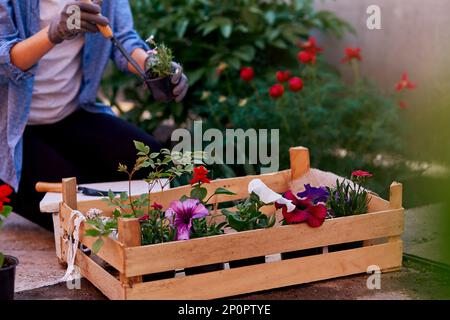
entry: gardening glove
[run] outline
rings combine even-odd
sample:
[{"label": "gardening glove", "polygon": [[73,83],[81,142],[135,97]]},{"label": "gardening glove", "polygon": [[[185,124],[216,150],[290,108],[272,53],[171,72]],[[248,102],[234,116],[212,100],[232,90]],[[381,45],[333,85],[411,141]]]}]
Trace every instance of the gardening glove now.
[{"label": "gardening glove", "polygon": [[181,102],[183,100],[187,93],[189,87],[188,80],[187,76],[183,73],[183,68],[178,63],[174,62],[172,62],[172,67],[175,71],[173,76],[171,77],[171,81],[175,86],[173,90],[173,93],[175,97],[175,101],[177,102]]},{"label": "gardening glove", "polygon": [[[71,40],[81,33],[95,33],[99,31],[96,25],[108,26],[109,22],[108,18],[100,15],[101,9],[98,4],[83,2],[74,2],[76,1],[66,4],[60,15],[54,18],[49,25],[48,36],[51,42],[55,44],[59,44],[65,40]],[[80,9],[81,17],[79,27],[72,15],[75,13],[71,10],[68,10],[70,6],[78,6]]]}]

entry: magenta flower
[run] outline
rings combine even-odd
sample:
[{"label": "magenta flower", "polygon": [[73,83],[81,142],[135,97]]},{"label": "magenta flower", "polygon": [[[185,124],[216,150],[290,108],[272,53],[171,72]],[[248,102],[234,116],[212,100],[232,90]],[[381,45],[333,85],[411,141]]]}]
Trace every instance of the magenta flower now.
[{"label": "magenta flower", "polygon": [[176,240],[190,240],[190,232],[192,225],[192,220],[198,218],[202,218],[208,215],[208,210],[204,205],[200,203],[198,199],[187,199],[183,201],[173,201],[168,209],[166,210],[165,215],[172,223],[177,229]]}]

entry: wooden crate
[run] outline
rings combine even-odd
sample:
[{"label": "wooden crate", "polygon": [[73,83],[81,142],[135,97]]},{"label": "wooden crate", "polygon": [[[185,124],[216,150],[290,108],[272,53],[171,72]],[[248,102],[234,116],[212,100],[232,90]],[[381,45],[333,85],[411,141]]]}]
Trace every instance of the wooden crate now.
[{"label": "wooden crate", "polygon": [[[118,227],[119,237],[118,241],[108,237],[97,256],[109,264],[110,268],[105,268],[91,257],[78,250],[75,263],[80,269],[82,274],[110,299],[208,299],[224,297],[362,273],[366,273],[369,266],[376,265],[384,272],[398,270],[402,264],[402,235],[404,223],[404,211],[402,207],[402,185],[394,182],[390,188],[390,202],[371,195],[368,214],[326,220],[321,228],[312,228],[305,224],[282,226],[271,228],[154,245],[141,246],[139,221],[135,219],[120,219]],[[212,200],[214,204],[248,197],[247,186],[252,179],[259,178],[275,191],[281,193],[289,190],[291,181],[299,178],[309,171],[309,154],[306,148],[291,148],[291,169],[277,173],[212,181],[207,187],[209,192],[223,186],[236,193],[236,196],[217,195]],[[247,258],[272,255],[311,248],[326,248],[331,245],[347,243],[356,241],[365,241],[362,247],[334,252],[323,251],[319,254],[286,260],[277,260],[255,265],[187,276],[179,272],[175,278],[146,282],[142,281],[142,276],[149,274]],[[60,206],[61,244],[62,258],[66,256],[68,234],[73,230],[70,216],[73,208],[85,213],[89,208],[99,208],[108,216],[113,211],[102,200],[76,202],[76,179],[63,179],[63,201]],[[171,201],[189,193],[189,185],[153,195],[153,199],[167,208]],[[85,230],[92,226],[81,224],[80,242],[91,249],[96,238],[84,236]],[[280,214],[273,209],[266,214]]]}]

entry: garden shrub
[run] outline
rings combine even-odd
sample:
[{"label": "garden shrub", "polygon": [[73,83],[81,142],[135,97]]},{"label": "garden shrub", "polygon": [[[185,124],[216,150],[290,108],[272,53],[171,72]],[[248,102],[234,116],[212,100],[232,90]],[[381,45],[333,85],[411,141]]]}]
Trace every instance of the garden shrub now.
[{"label": "garden shrub", "polygon": [[[207,0],[132,0],[131,4],[137,30],[143,37],[154,35],[157,41],[167,43],[177,54],[175,60],[181,62],[190,80],[191,90],[183,103],[159,104],[151,102],[145,90],[139,90],[139,80],[121,74],[115,69],[110,70],[103,82],[103,91],[114,105],[122,109],[117,99],[122,89],[126,99],[134,102],[134,109],[120,113],[126,119],[151,132],[166,119],[172,119],[177,126],[190,126],[191,120],[201,118],[205,121],[204,128],[213,127],[222,130],[229,128],[280,129],[280,169],[289,167],[288,150],[290,146],[304,145],[310,148],[312,165],[344,175],[359,168],[373,171],[377,173],[369,186],[382,193],[391,181],[403,171],[402,164],[398,160],[401,155],[401,131],[398,106],[393,97],[383,92],[369,80],[356,78],[350,83],[343,82],[336,68],[325,63],[317,52],[317,63],[299,63],[297,59],[299,41],[306,41],[312,29],[338,36],[354,31],[350,25],[329,11],[315,11],[312,0],[274,1],[244,0],[214,1]],[[269,88],[277,82],[274,74],[279,70],[288,70],[295,76],[303,80],[304,88],[298,92],[290,92],[288,83],[284,84],[285,95],[275,100],[269,96]],[[223,164],[213,170],[223,177],[256,173],[259,168],[249,164],[230,167]],[[251,81],[244,81],[239,77],[242,67],[251,67],[255,74]]]}]

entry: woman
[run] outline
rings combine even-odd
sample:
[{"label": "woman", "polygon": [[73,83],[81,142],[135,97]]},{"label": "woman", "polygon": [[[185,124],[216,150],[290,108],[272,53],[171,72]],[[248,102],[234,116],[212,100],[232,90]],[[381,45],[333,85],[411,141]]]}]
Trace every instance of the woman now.
[{"label": "woman", "polygon": [[[42,197],[33,190],[37,181],[59,182],[64,177],[76,176],[80,183],[111,181],[123,179],[116,171],[119,162],[133,163],[135,156],[132,140],[142,141],[157,151],[160,146],[151,136],[113,115],[109,107],[96,103],[96,96],[102,75],[109,59],[113,60],[119,69],[136,73],[116,48],[98,32],[97,25],[110,25],[116,37],[143,69],[148,55],[148,48],[133,28],[133,22],[128,0],[95,1],[51,0],[0,0],[0,180],[11,185],[17,192],[14,203],[16,212],[51,230],[51,220],[49,216],[39,213],[39,203]],[[188,82],[179,65],[173,63],[177,71],[172,79],[176,101],[181,101],[187,92]]]}]

